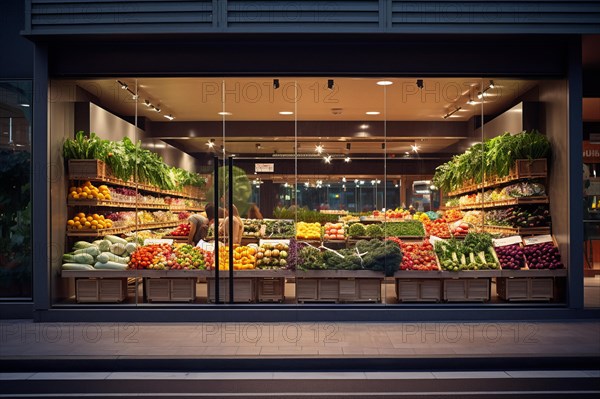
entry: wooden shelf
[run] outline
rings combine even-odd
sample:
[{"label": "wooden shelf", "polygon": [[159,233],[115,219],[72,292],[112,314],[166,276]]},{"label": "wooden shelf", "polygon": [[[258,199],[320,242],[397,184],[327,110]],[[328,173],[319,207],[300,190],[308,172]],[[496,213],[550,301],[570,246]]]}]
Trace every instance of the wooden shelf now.
[{"label": "wooden shelf", "polygon": [[530,235],[542,235],[551,233],[551,227],[548,226],[544,227],[512,227],[500,226],[484,225],[484,231],[492,233],[501,233],[519,235],[525,236]]},{"label": "wooden shelf", "polygon": [[126,182],[120,179],[111,177],[93,176],[95,177],[79,178],[70,177],[70,180],[86,180],[125,187],[149,192],[154,193],[176,197],[186,198],[200,200],[205,200],[205,198],[192,196],[184,193],[172,190],[164,190],[157,187],[146,184],[131,182]]},{"label": "wooden shelf", "polygon": [[167,204],[138,203],[132,202],[97,200],[82,200],[68,199],[67,206],[74,207],[81,206],[100,207],[115,208],[138,209],[142,209],[165,210],[174,212],[197,211],[203,211],[203,208],[187,207],[174,207]]},{"label": "wooden shelf", "polygon": [[131,226],[114,228],[98,230],[76,229],[67,229],[67,236],[72,237],[102,237],[108,235],[116,235],[134,231],[176,227],[180,224],[181,220],[176,222],[151,223],[143,224],[139,224],[136,226]]},{"label": "wooden shelf", "polygon": [[507,206],[522,205],[545,204],[549,203],[548,197],[544,196],[538,196],[534,197],[523,197],[510,199],[506,200],[486,202],[468,205],[462,205],[455,207],[446,207],[447,210],[452,209],[469,210],[486,209],[503,207]]}]

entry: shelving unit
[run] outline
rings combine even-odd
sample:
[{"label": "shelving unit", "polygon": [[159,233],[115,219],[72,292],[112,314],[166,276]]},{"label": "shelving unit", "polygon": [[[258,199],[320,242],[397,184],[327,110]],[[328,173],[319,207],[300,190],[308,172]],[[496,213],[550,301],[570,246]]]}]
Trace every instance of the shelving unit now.
[{"label": "shelving unit", "polygon": [[83,229],[79,230],[75,229],[71,229],[67,230],[67,237],[100,237],[111,234],[111,235],[122,234],[135,231],[156,229],[176,227],[180,224],[180,220],[176,222],[151,223],[145,224],[140,224],[132,226],[126,227],[122,227],[98,230],[91,230]]},{"label": "shelving unit", "polygon": [[445,207],[446,210],[453,209],[468,210],[487,209],[518,205],[548,204],[550,200],[545,196],[540,196],[536,197],[525,197],[515,198],[507,200],[495,201],[479,203],[475,204],[463,205],[455,207]]}]

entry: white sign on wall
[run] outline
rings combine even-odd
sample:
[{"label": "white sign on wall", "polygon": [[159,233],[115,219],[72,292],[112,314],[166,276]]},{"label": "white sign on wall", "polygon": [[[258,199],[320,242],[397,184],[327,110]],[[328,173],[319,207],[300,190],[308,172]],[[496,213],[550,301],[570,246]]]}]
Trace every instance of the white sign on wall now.
[{"label": "white sign on wall", "polygon": [[274,171],[274,163],[255,163],[255,172],[258,173],[273,173]]}]

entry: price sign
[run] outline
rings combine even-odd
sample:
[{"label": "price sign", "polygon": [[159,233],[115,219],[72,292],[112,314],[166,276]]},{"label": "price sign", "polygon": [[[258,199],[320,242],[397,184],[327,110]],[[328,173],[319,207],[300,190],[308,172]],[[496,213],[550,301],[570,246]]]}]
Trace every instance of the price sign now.
[{"label": "price sign", "polygon": [[167,244],[172,245],[174,240],[172,239],[155,239],[149,238],[144,240],[144,245],[161,244]]},{"label": "price sign", "polygon": [[522,243],[522,237],[517,235],[518,236],[513,236],[497,239],[493,239],[493,246],[495,247],[499,247]]},{"label": "price sign", "polygon": [[255,163],[255,172],[258,173],[273,173],[274,171],[274,163]]},{"label": "price sign", "polygon": [[523,240],[525,245],[532,245],[550,242],[554,242],[551,235],[539,235],[541,236],[530,237]]},{"label": "price sign", "polygon": [[445,240],[439,237],[435,236],[430,236],[429,241],[431,245],[435,245],[436,242],[441,241],[445,241]]},{"label": "price sign", "polygon": [[201,239],[196,246],[208,252],[214,252],[214,242],[208,242]]},{"label": "price sign", "polygon": [[288,239],[260,239],[259,241],[260,245],[267,244],[275,245],[278,244],[284,244],[289,245],[290,240]]}]

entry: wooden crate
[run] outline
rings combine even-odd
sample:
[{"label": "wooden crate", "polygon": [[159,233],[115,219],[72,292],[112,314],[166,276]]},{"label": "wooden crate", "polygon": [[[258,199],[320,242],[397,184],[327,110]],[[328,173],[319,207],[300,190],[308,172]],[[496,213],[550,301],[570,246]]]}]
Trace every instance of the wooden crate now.
[{"label": "wooden crate", "polygon": [[296,298],[298,302],[381,302],[381,284],[384,278],[296,278]]},{"label": "wooden crate", "polygon": [[400,302],[437,302],[441,301],[442,283],[440,279],[396,279],[396,293],[397,297]]},{"label": "wooden crate", "polygon": [[108,303],[119,303],[126,299],[127,293],[127,278],[112,278],[108,279],[80,278],[76,280],[76,299],[78,303],[97,303],[101,302]]},{"label": "wooden crate", "polygon": [[475,301],[477,302],[482,301],[484,302],[490,300],[490,290],[491,278],[486,278],[476,279],[470,278],[472,279],[444,279],[444,300],[449,301],[461,301],[468,302]]},{"label": "wooden crate", "polygon": [[88,160],[77,160],[72,159],[68,161],[69,179],[87,179],[104,178],[110,176],[110,168],[103,161],[94,159]]},{"label": "wooden crate", "polygon": [[[255,278],[234,278],[234,303],[249,303],[256,302],[256,297]],[[219,278],[219,298],[220,302],[229,302],[229,278]],[[215,301],[215,278],[211,277],[207,278],[208,288],[207,293],[209,302],[214,303]]]},{"label": "wooden crate", "polygon": [[145,278],[146,292],[148,302],[194,302],[196,295],[196,278]]},{"label": "wooden crate", "polygon": [[498,296],[503,300],[512,301],[548,301],[554,299],[554,279],[550,277],[548,278],[498,278],[496,282]]},{"label": "wooden crate", "polygon": [[285,278],[281,277],[277,278],[257,278],[256,280],[257,298],[258,302],[283,302],[285,299]]},{"label": "wooden crate", "polygon": [[547,176],[547,161],[544,157],[544,159],[536,159],[532,160],[522,159],[516,160],[516,164],[511,170],[511,175],[515,175],[517,177],[543,177]]}]

